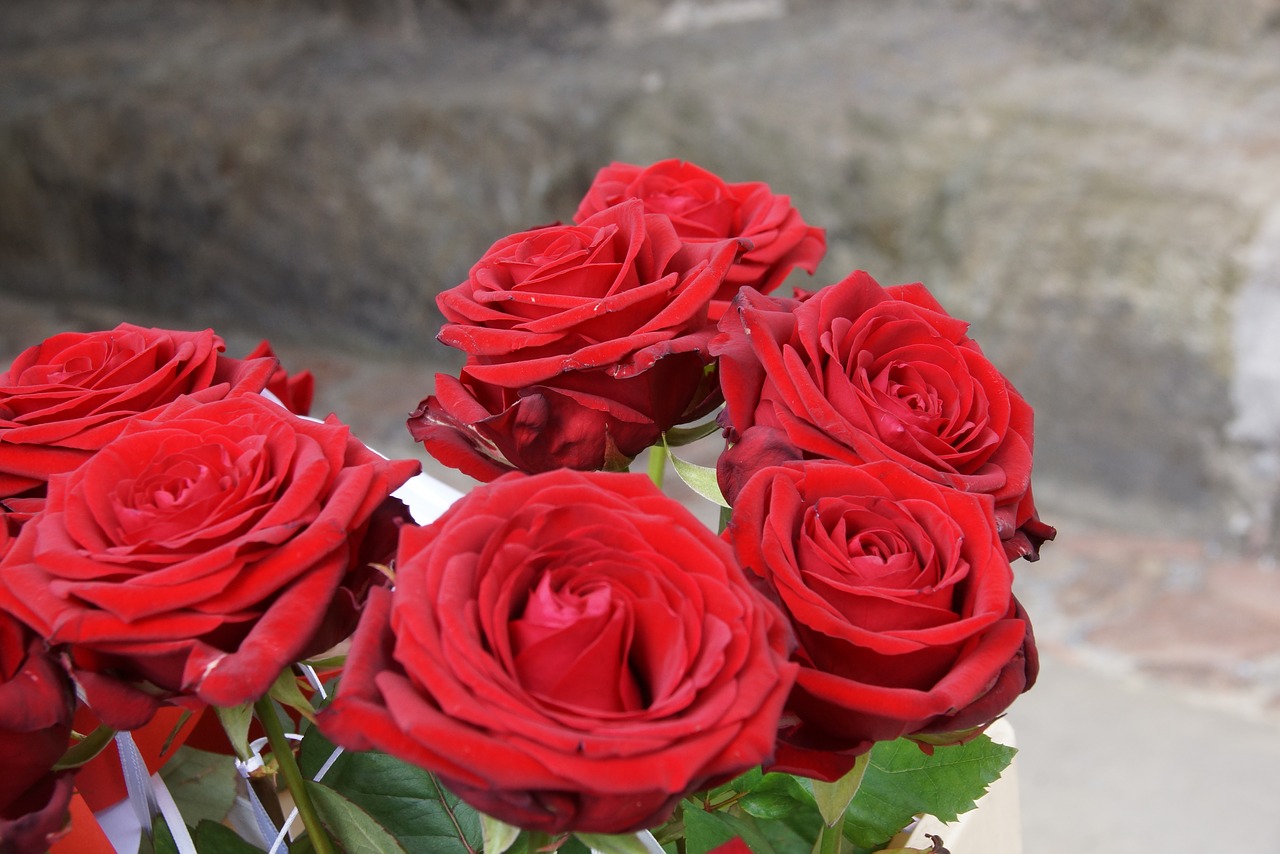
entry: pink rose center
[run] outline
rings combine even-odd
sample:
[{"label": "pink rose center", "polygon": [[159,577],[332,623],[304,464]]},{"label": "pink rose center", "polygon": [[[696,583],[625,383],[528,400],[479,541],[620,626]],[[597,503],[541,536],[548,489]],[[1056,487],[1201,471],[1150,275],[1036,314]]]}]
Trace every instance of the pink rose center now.
[{"label": "pink rose center", "polygon": [[527,690],[559,706],[590,709],[597,712],[626,713],[646,708],[648,700],[630,664],[637,626],[629,597],[600,575],[577,572],[557,582],[554,570],[543,574],[527,602],[523,613],[511,623],[510,629],[517,679]]}]

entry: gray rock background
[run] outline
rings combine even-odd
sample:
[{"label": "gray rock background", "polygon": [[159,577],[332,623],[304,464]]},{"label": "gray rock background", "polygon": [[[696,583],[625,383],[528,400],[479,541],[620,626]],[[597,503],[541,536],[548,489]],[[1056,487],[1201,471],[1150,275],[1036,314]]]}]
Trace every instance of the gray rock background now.
[{"label": "gray rock background", "polygon": [[0,7],[0,287],[10,296],[62,305],[70,320],[152,316],[285,342],[313,342],[422,360],[422,387],[403,389],[406,410],[428,391],[433,368],[454,358],[435,343],[434,293],[457,282],[493,239],[534,224],[570,217],[594,170],[613,159],[641,162],[679,155],[736,180],[766,180],[829,233],[830,251],[814,287],[864,268],[885,284],[922,279],[972,332],[1038,410],[1037,487],[1042,503],[1104,525],[1148,531],[1174,529],[1259,552],[1276,549],[1280,455],[1280,0],[952,0],[948,2],[797,0],[329,0],[218,3],[144,0],[11,0]]}]

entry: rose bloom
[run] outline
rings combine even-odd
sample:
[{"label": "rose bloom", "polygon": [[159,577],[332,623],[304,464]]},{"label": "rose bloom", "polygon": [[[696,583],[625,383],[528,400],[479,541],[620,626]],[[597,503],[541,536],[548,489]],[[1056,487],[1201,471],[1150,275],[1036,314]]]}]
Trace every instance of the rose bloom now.
[{"label": "rose bloom", "polygon": [[259,395],[248,395],[207,403],[184,397],[159,413],[133,420],[119,436],[73,472],[51,478],[45,510],[25,524],[0,565],[0,606],[17,615],[53,644],[68,644],[80,685],[98,718],[117,729],[141,726],[154,711],[158,697],[188,696],[216,706],[231,706],[261,698],[284,667],[307,654],[319,652],[354,626],[354,595],[362,595],[375,571],[367,563],[389,556],[394,528],[380,520],[403,513],[403,505],[388,495],[419,469],[415,461],[388,461],[363,446],[336,419],[321,423],[297,417]]},{"label": "rose bloom", "polygon": [[713,341],[727,407],[720,417],[732,446],[720,457],[717,467],[721,488],[730,502],[753,472],[764,466],[797,459],[830,459],[854,464],[882,460],[893,461],[934,482],[969,492],[989,494],[995,499],[997,523],[1009,557],[1036,559],[1041,542],[1054,537],[1055,529],[1039,521],[1031,493],[1033,411],[966,333],[968,324],[949,316],[920,283],[884,289],[863,271],[857,273],[802,299],[776,299],[744,289],[720,323],[721,334]]},{"label": "rose bloom", "polygon": [[874,742],[909,735],[942,743],[962,741],[1003,712],[1016,696],[1032,686],[1039,668],[1030,624],[1011,591],[1013,574],[996,529],[991,498],[940,487],[894,463],[881,462],[857,466],[818,460],[765,469],[750,480],[739,496],[727,533],[743,566],[762,578],[788,616],[798,637],[800,670],[785,712],[792,724],[782,733],[775,769],[831,781],[843,776]]},{"label": "rose bloom", "polygon": [[560,471],[530,476],[512,474],[471,491],[432,525],[402,530],[394,591],[374,590],[356,633],[336,700],[319,717],[320,728],[337,743],[355,750],[377,748],[435,773],[449,788],[477,809],[510,824],[532,830],[622,833],[658,825],[685,794],[729,779],[772,756],[781,706],[795,673],[786,660],[791,641],[780,614],[747,581],[726,543],[641,475]]},{"label": "rose bloom", "polygon": [[646,213],[638,199],[607,209],[577,225],[556,225],[512,235],[497,242],[472,269],[468,281],[438,296],[438,305],[448,321],[437,337],[469,355],[460,377],[436,375],[436,394],[424,400],[407,422],[411,433],[438,460],[485,482],[511,470],[536,472],[565,467],[583,470],[620,469],[670,427],[709,412],[719,401],[719,390],[708,368],[707,344],[715,331],[707,312],[740,245],[734,241],[685,245],[665,216]]},{"label": "rose bloom", "polygon": [[575,222],[581,222],[607,208],[632,197],[643,200],[646,211],[668,215],[681,239],[692,242],[713,242],[730,238],[746,240],[750,246],[730,269],[712,304],[712,319],[718,319],[741,287],[750,286],[764,294],[773,290],[797,267],[813,274],[826,251],[825,231],[806,224],[787,196],[774,194],[767,184],[759,182],[731,183],[692,163],[669,158],[646,167],[616,162],[600,170],[575,214]]},{"label": "rose bloom", "polygon": [[279,362],[277,356],[268,340],[263,340],[244,358],[249,359],[269,358],[277,361],[277,365],[266,385],[266,391],[273,396],[292,413],[305,416],[309,415],[314,398],[315,384],[314,374],[305,370],[290,375]]},{"label": "rose bloom", "polygon": [[5,773],[0,774],[0,852],[46,851],[67,825],[74,773],[51,770],[69,746],[75,697],[69,677],[47,654],[44,643],[10,615],[0,611],[0,755]]},{"label": "rose bloom", "polygon": [[276,367],[273,359],[239,360],[223,356],[223,341],[211,331],[179,332],[121,324],[113,330],[87,333],[65,332],[25,350],[0,377],[0,499],[42,487],[51,475],[73,469],[119,433],[130,418],[162,407],[184,394],[206,402],[241,393],[259,393]]}]

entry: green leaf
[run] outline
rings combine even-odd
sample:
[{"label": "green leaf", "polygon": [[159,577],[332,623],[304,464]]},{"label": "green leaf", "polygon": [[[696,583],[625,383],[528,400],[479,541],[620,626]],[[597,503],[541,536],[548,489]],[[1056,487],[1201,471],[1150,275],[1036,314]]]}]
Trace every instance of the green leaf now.
[{"label": "green leaf", "polygon": [[[682,480],[696,493],[724,508],[730,507],[719,488],[715,467],[705,467],[690,463],[677,457],[667,448],[673,467]],[[664,438],[664,448],[666,443]]]},{"label": "green leaf", "polygon": [[238,789],[238,778],[234,758],[189,747],[183,745],[159,771],[185,821],[194,825],[206,820],[217,824],[225,819],[234,805]]},{"label": "green leaf", "polygon": [[184,709],[181,713],[178,720],[174,725],[163,743],[159,755],[164,756],[169,753],[174,741],[181,732],[183,728],[193,715],[193,712],[189,709]]},{"label": "green leaf", "polygon": [[393,854],[408,854],[405,848],[373,817],[337,792],[323,784],[308,781],[306,787],[325,826],[337,839],[345,850],[355,852],[389,852]]},{"label": "green leaf", "polygon": [[[619,835],[586,833],[574,833],[577,838],[590,849],[607,854],[647,854],[648,850],[635,834],[623,834]],[[485,854],[488,854],[487,848]]]},{"label": "green leaf", "polygon": [[513,845],[520,833],[520,829],[485,814],[479,813],[481,824],[485,854],[503,854]]},{"label": "green leaf", "polygon": [[99,726],[74,745],[68,749],[53,767],[54,772],[80,767],[94,758],[113,741],[115,731],[105,726]]},{"label": "green leaf", "polygon": [[691,801],[684,801],[684,814],[686,849],[687,854],[703,854],[727,842],[740,835],[724,813],[712,813],[704,811],[700,806]]},{"label": "green leaf", "polygon": [[[342,793],[350,801],[375,819],[409,851],[429,851],[433,854],[475,854],[483,849],[483,833],[479,814],[442,785],[431,773],[379,751],[343,752],[326,774],[322,783]],[[311,780],[334,750],[333,745],[313,727],[303,738],[299,759],[303,774]]]},{"label": "green leaf", "polygon": [[[739,801],[739,807],[746,813],[758,819],[767,821],[792,819],[802,816],[807,818],[811,816],[814,822],[821,820],[813,796],[792,776],[780,773],[770,773],[761,777]],[[814,824],[813,838],[816,839],[816,824]]]},{"label": "green leaf", "polygon": [[590,854],[591,849],[574,835],[570,834],[564,840],[557,850],[557,854]]},{"label": "green leaf", "polygon": [[315,723],[315,709],[300,689],[298,678],[290,668],[286,668],[279,675],[269,690],[268,696],[286,707],[294,709],[311,723]]},{"label": "green leaf", "polygon": [[252,755],[248,743],[248,733],[254,710],[252,702],[232,707],[215,707],[215,711],[227,735],[231,745],[239,759],[246,760]]},{"label": "green leaf", "polygon": [[960,814],[973,808],[976,801],[1008,765],[1016,751],[983,735],[964,745],[936,747],[931,757],[908,739],[878,743],[871,751],[869,764],[861,785],[846,813],[844,836],[856,844],[870,847],[884,843],[905,826],[918,813],[930,814],[945,822],[954,821]]},{"label": "green leaf", "polygon": [[328,670],[342,668],[345,664],[347,656],[346,653],[318,659],[308,659],[300,663],[306,664],[311,667],[319,673]]},{"label": "green leaf", "polygon": [[[794,826],[791,822],[780,820],[773,821],[755,821],[754,825],[765,841],[765,846],[770,846],[776,854],[812,854],[816,840],[816,830],[807,834]],[[758,849],[754,846],[762,844],[757,842],[753,845],[749,843],[753,850],[767,850],[768,848]],[[814,823],[809,826],[816,829],[818,823]]]},{"label": "green leaf", "polygon": [[[260,849],[241,838],[231,829],[214,821],[204,820],[198,823],[193,834],[193,841],[199,854],[261,854]],[[290,848],[291,854],[298,854],[296,846],[291,843]]]},{"label": "green leaf", "polygon": [[721,428],[717,421],[714,417],[701,424],[684,427],[674,427],[666,431],[663,436],[665,444],[671,447],[686,445],[717,432]]},{"label": "green leaf", "polygon": [[755,854],[806,854],[811,846],[804,842],[798,852],[795,847],[776,848],[771,839],[749,816],[740,816],[728,811],[705,812],[695,801],[685,800],[683,804],[683,816],[685,828],[686,854],[703,854],[737,837],[741,837]]},{"label": "green leaf", "polygon": [[179,854],[177,845],[162,814],[153,817],[153,822],[151,838],[154,854]]},{"label": "green leaf", "polygon": [[765,773],[759,765],[751,768],[721,788],[731,789],[740,792],[753,791],[765,784],[770,776],[787,776],[785,775],[770,775]]},{"label": "green leaf", "polygon": [[[772,851],[778,854],[810,854],[822,823],[812,795],[800,781],[790,775],[779,773],[764,773],[757,766],[729,782],[685,802],[670,824],[656,832],[660,842],[687,835],[686,818],[693,813],[695,843],[701,833],[712,833],[716,838],[732,831],[732,836],[742,836],[755,851]],[[705,814],[713,816],[714,824],[704,819]]]},{"label": "green leaf", "polygon": [[831,783],[815,780],[812,784],[814,799],[825,823],[829,827],[835,827],[842,819],[846,809],[856,794],[863,779],[869,763],[869,754],[863,754],[858,756],[852,769],[841,778]]}]

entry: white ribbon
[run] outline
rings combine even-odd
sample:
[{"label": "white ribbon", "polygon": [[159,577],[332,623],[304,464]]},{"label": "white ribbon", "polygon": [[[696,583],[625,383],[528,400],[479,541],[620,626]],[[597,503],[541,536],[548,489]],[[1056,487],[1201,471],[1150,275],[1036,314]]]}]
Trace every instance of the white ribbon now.
[{"label": "white ribbon", "polygon": [[[197,850],[184,821],[171,794],[159,773],[151,775],[138,748],[130,733],[126,731],[116,732],[115,740],[128,795],[127,799],[135,821],[130,827],[119,827],[117,834],[109,837],[118,850],[123,850],[116,839],[122,831],[124,835],[141,834],[151,835],[153,828],[152,818],[157,814],[162,814],[179,854],[197,854]],[[138,845],[134,841],[133,850]]]},{"label": "white ribbon", "polygon": [[[271,854],[287,854],[289,846],[284,842],[293,818],[293,812],[286,821],[283,827],[278,829],[257,796],[250,780],[251,773],[263,767],[265,763],[260,752],[267,743],[267,738],[259,738],[248,744],[253,754],[246,760],[237,760],[235,764],[246,788],[254,822],[264,844],[270,843]],[[301,735],[287,733],[285,737],[301,741]]]},{"label": "white ribbon", "polygon": [[117,747],[129,802],[142,832],[149,836],[152,831],[152,817],[160,811],[152,789],[148,782],[150,776],[140,752],[128,730],[115,733],[114,739]]}]

